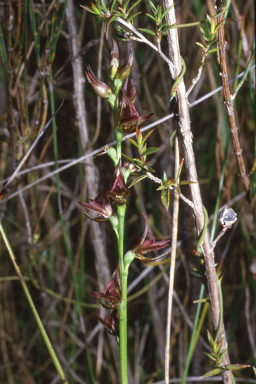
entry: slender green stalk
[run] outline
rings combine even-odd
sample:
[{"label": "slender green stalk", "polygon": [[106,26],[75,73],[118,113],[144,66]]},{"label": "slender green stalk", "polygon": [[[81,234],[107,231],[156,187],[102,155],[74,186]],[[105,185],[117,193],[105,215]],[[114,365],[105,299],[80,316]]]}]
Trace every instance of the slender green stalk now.
[{"label": "slender green stalk", "polygon": [[52,359],[57,371],[60,376],[62,382],[68,384],[68,382],[63,371],[56,354],[51,343],[45,330],[41,320],[35,307],[26,284],[16,260],[10,244],[7,238],[4,230],[1,223],[0,224],[0,230],[1,234],[10,256],[11,260],[13,264],[22,286],[30,306],[42,335],[50,355]]},{"label": "slender green stalk", "polygon": [[120,354],[121,376],[121,380],[122,384],[128,384],[127,363],[127,289],[128,267],[126,270],[124,267],[123,253],[124,235],[124,223],[126,207],[126,204],[125,204],[118,207],[117,213],[118,217],[119,235],[118,242],[119,264],[119,270],[121,282],[122,290],[122,301],[118,309],[119,321],[119,350]]},{"label": "slender green stalk", "polygon": [[[196,333],[198,338],[201,330],[201,328],[198,334],[197,329],[199,320],[199,316],[201,308],[201,303],[198,303],[194,322],[190,343],[185,366],[181,382],[181,384],[185,384],[190,364],[193,354],[197,342],[196,335]],[[203,296],[205,288],[203,284],[201,284],[201,287],[199,295],[199,300],[203,298]]]}]

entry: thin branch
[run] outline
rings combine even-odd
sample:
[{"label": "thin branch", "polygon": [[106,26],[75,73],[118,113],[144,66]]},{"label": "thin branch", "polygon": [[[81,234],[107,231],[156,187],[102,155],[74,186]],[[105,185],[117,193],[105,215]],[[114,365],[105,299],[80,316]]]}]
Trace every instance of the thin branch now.
[{"label": "thin branch", "polygon": [[169,67],[171,72],[175,71],[174,70],[173,64],[164,54],[157,46],[152,43],[141,34],[132,24],[127,22],[123,19],[119,17],[118,16],[117,22],[118,22],[123,25],[131,31],[137,36],[140,38],[135,40],[145,43],[158,53],[161,58],[167,63]]},{"label": "thin branch", "polygon": [[[198,181],[194,152],[192,142],[192,136],[189,112],[185,86],[183,78],[177,89],[179,117],[178,115],[179,124],[179,131],[183,146],[185,162],[185,166],[187,175],[187,180]],[[218,284],[215,266],[214,253],[211,246],[209,233],[207,229],[204,237],[202,246],[204,258],[207,284],[213,319],[214,329],[217,330],[218,328],[220,312],[220,305]],[[204,227],[204,221],[205,219],[201,194],[199,183],[189,184],[192,199],[194,206],[194,213],[198,234],[201,234]],[[175,68],[175,77],[177,78],[181,70],[179,43],[177,29],[170,29],[167,33],[169,56],[173,63]],[[166,22],[170,25],[175,24],[175,12],[172,8],[166,15]],[[224,326],[223,324],[221,331],[221,346],[225,351],[227,348],[227,341]],[[232,384],[232,372],[224,372],[222,376],[224,383]],[[164,9],[166,10],[173,5],[173,0],[163,0]],[[229,356],[227,351],[223,357],[223,364],[229,364]]]},{"label": "thin branch", "polygon": [[[179,194],[174,194],[173,213],[172,238],[172,246],[170,264],[169,290],[168,293],[167,316],[166,336],[165,355],[165,384],[169,384],[169,372],[170,352],[171,344],[170,346],[171,338],[171,323],[172,309],[173,297],[174,283],[175,265],[177,244],[178,226],[179,202]],[[175,141],[175,168],[174,172],[176,176],[179,169],[180,162],[179,145],[178,138],[176,134]]]},{"label": "thin branch", "polygon": [[[231,135],[234,149],[234,153],[237,159],[239,169],[241,178],[245,188],[247,195],[247,199],[250,200],[250,181],[248,176],[246,170],[242,154],[242,150],[240,144],[238,134],[238,129],[236,124],[235,115],[232,96],[231,97],[228,81],[228,77],[226,55],[226,46],[224,28],[224,24],[223,22],[219,29],[218,39],[219,41],[220,63],[221,72],[220,75],[221,76],[224,93],[224,97],[225,103],[227,110],[230,127]],[[220,23],[223,18],[223,14],[218,21]],[[222,9],[221,8],[217,8],[217,12]]]}]

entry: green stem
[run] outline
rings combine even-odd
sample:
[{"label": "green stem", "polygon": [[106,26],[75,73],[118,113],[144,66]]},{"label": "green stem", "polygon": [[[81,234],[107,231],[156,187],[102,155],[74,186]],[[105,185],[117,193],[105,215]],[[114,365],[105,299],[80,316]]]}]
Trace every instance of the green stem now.
[{"label": "green stem", "polygon": [[122,144],[122,140],[124,136],[124,133],[119,130],[118,127],[115,127],[116,144],[117,157],[119,161],[120,158],[121,160]]},{"label": "green stem", "polygon": [[122,384],[128,384],[127,363],[127,289],[128,267],[126,270],[124,267],[123,253],[124,235],[124,223],[126,207],[126,204],[125,204],[118,207],[117,212],[118,217],[119,235],[118,242],[119,264],[119,270],[121,282],[122,290],[122,301],[118,309],[119,321],[119,350],[120,354],[121,376],[121,380]]},{"label": "green stem", "polygon": [[60,364],[57,356],[50,341],[42,323],[29,292],[19,267],[17,263],[13,252],[10,244],[7,238],[4,230],[1,223],[0,224],[0,232],[9,253],[10,257],[20,281],[28,301],[35,318],[44,340],[50,355],[52,359],[57,371],[60,376],[62,382],[68,384],[67,380]]},{"label": "green stem", "polygon": [[[201,307],[201,303],[198,303],[195,318],[192,333],[190,341],[189,348],[188,352],[185,366],[181,382],[181,384],[185,384],[190,364],[193,354],[199,335],[196,337],[196,333],[198,324],[200,311]],[[204,290],[204,286],[202,283],[201,286],[199,297],[199,300],[203,298]]]}]

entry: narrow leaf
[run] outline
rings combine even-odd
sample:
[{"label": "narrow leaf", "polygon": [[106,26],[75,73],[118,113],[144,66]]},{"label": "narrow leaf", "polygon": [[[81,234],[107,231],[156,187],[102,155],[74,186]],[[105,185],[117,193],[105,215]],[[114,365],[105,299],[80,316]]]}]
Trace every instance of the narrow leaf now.
[{"label": "narrow leaf", "polygon": [[216,362],[216,358],[209,353],[205,352],[204,353],[204,354],[214,361]]},{"label": "narrow leaf", "polygon": [[152,19],[153,20],[155,21],[153,22],[157,22],[157,19],[151,15],[146,13],[146,15]]},{"label": "narrow leaf", "polygon": [[157,11],[156,7],[155,6],[152,1],[149,0],[149,4],[153,13],[156,13]]},{"label": "narrow leaf", "polygon": [[126,138],[126,140],[130,142],[132,144],[138,148],[139,148],[138,144],[132,139],[130,138]]},{"label": "narrow leaf", "polygon": [[249,366],[251,365],[237,364],[230,364],[232,365],[227,365],[226,368],[227,369],[232,371],[242,369],[251,367]]},{"label": "narrow leaf", "polygon": [[174,5],[174,4],[170,6],[163,14],[161,18],[162,20],[170,10]]},{"label": "narrow leaf", "polygon": [[156,148],[150,147],[152,148],[149,148],[145,151],[143,151],[142,156],[147,156],[157,152],[163,149],[161,148]]},{"label": "narrow leaf", "polygon": [[169,200],[170,194],[170,193],[168,189],[165,189],[161,191],[161,201],[166,210],[168,211],[169,207],[170,199]]},{"label": "narrow leaf", "polygon": [[148,176],[146,175],[142,175],[140,176],[132,182],[129,186],[129,188],[133,186],[137,183],[141,181],[146,178],[148,178]]},{"label": "narrow leaf", "polygon": [[137,13],[129,17],[127,20],[129,22],[134,19],[134,18],[140,14],[142,13],[140,12]]},{"label": "narrow leaf", "polygon": [[218,374],[223,372],[225,370],[221,368],[217,368],[215,369],[211,371],[210,371],[204,375],[200,377],[203,378],[210,377]]},{"label": "narrow leaf", "polygon": [[112,5],[111,3],[110,11],[111,15],[112,15],[114,7],[116,3],[116,0],[113,0]]},{"label": "narrow leaf", "polygon": [[163,36],[167,31],[176,27],[176,24],[172,24],[174,25],[169,26],[162,31]]},{"label": "narrow leaf", "polygon": [[132,10],[133,9],[142,1],[140,0],[136,1],[138,2],[134,2],[136,3],[132,5],[127,12],[128,16],[129,14]]},{"label": "narrow leaf", "polygon": [[143,145],[148,138],[154,131],[155,129],[150,130],[152,131],[147,132],[147,134],[143,137],[142,144]]},{"label": "narrow leaf", "polygon": [[148,33],[152,35],[156,36],[156,33],[148,29],[139,28],[137,29],[143,32]]},{"label": "narrow leaf", "polygon": [[165,171],[164,170],[163,177],[163,183],[167,181],[167,176]]},{"label": "narrow leaf", "polygon": [[186,185],[196,183],[198,182],[190,181],[182,181],[178,184],[181,185]]},{"label": "narrow leaf", "polygon": [[200,47],[205,51],[207,49],[203,46],[204,45],[198,42],[194,43],[196,44]]},{"label": "narrow leaf", "polygon": [[214,346],[215,344],[211,335],[209,331],[207,329],[207,335],[209,343],[212,349],[214,350]]}]

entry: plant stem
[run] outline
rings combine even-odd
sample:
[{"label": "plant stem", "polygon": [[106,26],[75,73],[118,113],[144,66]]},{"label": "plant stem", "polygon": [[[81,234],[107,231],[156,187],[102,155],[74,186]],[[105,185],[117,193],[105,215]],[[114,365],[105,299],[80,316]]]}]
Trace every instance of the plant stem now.
[{"label": "plant stem", "polygon": [[123,251],[124,235],[124,221],[126,208],[126,204],[119,206],[117,210],[119,230],[118,246],[119,260],[119,270],[121,282],[122,290],[122,301],[118,309],[119,321],[119,350],[120,354],[121,376],[121,380],[122,384],[128,384],[127,363],[127,288],[128,268],[124,269]]}]

